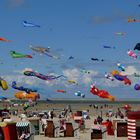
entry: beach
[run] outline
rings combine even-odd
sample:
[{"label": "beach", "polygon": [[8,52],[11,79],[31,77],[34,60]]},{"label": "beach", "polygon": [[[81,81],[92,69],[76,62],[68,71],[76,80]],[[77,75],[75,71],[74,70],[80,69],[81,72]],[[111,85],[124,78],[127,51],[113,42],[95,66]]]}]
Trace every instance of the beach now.
[{"label": "beach", "polygon": [[[108,119],[113,122],[113,120],[118,119],[123,120],[127,120],[127,118],[125,115],[126,111],[123,107],[125,106],[127,102],[120,102],[115,103],[111,102],[105,102],[101,103],[93,102],[93,104],[90,103],[92,102],[86,103],[80,103],[82,102],[77,103],[69,102],[69,104],[65,103],[52,102],[48,103],[44,102],[38,102],[37,104],[32,107],[31,107],[26,110],[26,114],[28,117],[24,120],[23,121],[31,120],[34,119],[39,118],[38,120],[44,119],[41,115],[40,119],[37,115],[32,116],[28,114],[40,114],[45,112],[49,113],[48,112],[53,110],[54,115],[53,118],[46,119],[46,120],[50,120],[54,122],[58,125],[58,123],[61,119],[65,119],[71,122],[72,120],[77,128],[80,125],[75,122],[73,116],[70,114],[75,114],[77,111],[78,113],[82,111],[84,112],[88,112],[89,119],[84,119],[85,124],[85,128],[84,131],[82,131],[78,130],[76,135],[72,137],[66,137],[59,135],[58,135],[53,138],[54,137],[48,137],[43,134],[35,134],[34,136],[34,140],[46,140],[44,139],[53,140],[65,140],[66,138],[69,140],[91,140],[91,131],[93,126],[97,126],[94,124],[95,118],[96,120],[98,116],[101,116],[103,120],[103,122],[106,122]],[[10,109],[12,113],[15,110],[17,110],[18,114],[17,115],[13,115],[11,112],[10,118],[15,122],[21,122],[21,118],[19,117],[20,115],[25,113],[25,111],[22,106],[15,106],[17,107],[12,106]],[[129,138],[125,137],[116,137],[114,133],[114,135],[108,135],[107,133],[103,134],[106,135],[101,139],[113,140],[111,139],[122,140],[126,140]],[[131,107],[131,110],[139,110],[139,104],[135,102],[130,102],[131,101],[128,102]],[[73,112],[69,114],[69,113],[64,117],[60,117],[60,113],[62,116],[62,114],[69,106],[71,110]],[[124,116],[122,118],[119,116],[116,117],[115,115],[119,108],[120,112],[121,111]],[[10,106],[9,103],[4,103],[0,105],[4,107],[8,107]],[[108,116],[109,112],[110,113],[114,114],[112,116]]]}]

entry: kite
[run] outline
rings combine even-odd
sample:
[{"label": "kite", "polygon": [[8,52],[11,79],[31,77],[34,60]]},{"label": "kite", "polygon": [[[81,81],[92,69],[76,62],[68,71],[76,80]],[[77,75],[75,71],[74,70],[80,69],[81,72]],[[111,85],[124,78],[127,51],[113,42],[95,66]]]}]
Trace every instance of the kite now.
[{"label": "kite", "polygon": [[128,21],[129,23],[136,22],[140,22],[140,20],[136,19],[129,18]]},{"label": "kite", "polygon": [[135,84],[134,89],[136,90],[140,90],[140,85],[139,84]]},{"label": "kite", "polygon": [[46,47],[35,46],[34,48],[31,44],[29,47],[34,51],[40,53],[44,53],[45,55],[46,52],[50,52],[50,47],[44,48]]},{"label": "kite", "polygon": [[18,99],[30,99],[34,101],[37,101],[35,100],[40,99],[40,95],[34,92],[30,92],[30,94],[27,93],[22,91],[17,92],[15,93],[15,97]]},{"label": "kite", "polygon": [[50,47],[46,47],[48,48],[38,46],[34,47],[31,45],[30,46],[30,47],[32,50],[41,54],[44,54],[50,57],[58,59],[60,57],[50,54]]},{"label": "kite", "polygon": [[69,59],[75,59],[73,58],[75,57],[71,56],[67,59],[71,60]]},{"label": "kite", "polygon": [[90,71],[84,70],[86,69],[81,69],[80,72],[88,74],[90,74]]},{"label": "kite", "polygon": [[[96,58],[91,58],[91,60],[96,61],[100,61],[100,59]],[[104,59],[101,59],[101,61],[104,61]]]},{"label": "kite", "polygon": [[9,99],[3,96],[0,96],[0,101],[5,101]]},{"label": "kite", "polygon": [[7,90],[8,88],[8,87],[7,83],[4,79],[0,78],[0,86],[1,86],[3,90]]},{"label": "kite", "polygon": [[26,21],[24,21],[22,22],[24,27],[40,27],[40,25],[35,25],[37,24],[30,23]]},{"label": "kite", "polygon": [[0,41],[9,42],[11,41],[4,38],[0,37]]},{"label": "kite", "polygon": [[125,67],[120,63],[117,63],[118,68],[122,71],[125,71]]},{"label": "kite", "polygon": [[135,58],[133,59],[137,59],[137,54],[132,51],[133,50],[128,50],[127,53],[129,56]]},{"label": "kite", "polygon": [[135,78],[136,77],[140,77],[140,74],[134,73]]},{"label": "kite", "polygon": [[111,73],[114,78],[120,81],[123,81],[125,85],[131,85],[131,83],[130,79],[128,79],[126,75],[122,75],[116,70],[112,70],[112,72]]},{"label": "kite", "polygon": [[110,79],[108,80],[114,81],[114,79],[110,74],[106,73],[105,74],[105,78]]},{"label": "kite", "polygon": [[24,71],[24,75],[29,76],[34,76],[40,79],[45,80],[52,80],[57,79],[61,77],[65,77],[62,75],[57,76],[51,75],[44,75],[40,73],[33,71],[31,71],[27,70],[29,71]]},{"label": "kite", "polygon": [[18,53],[15,51],[10,51],[10,53],[13,59],[14,58],[32,58],[32,56],[31,55],[27,55],[19,53]]},{"label": "kite", "polygon": [[28,93],[33,92],[37,92],[37,90],[35,89],[26,88],[22,86],[18,86],[15,80],[14,82],[13,80],[12,84],[12,88],[22,91],[24,91]]},{"label": "kite", "polygon": [[58,90],[55,92],[66,93],[66,91],[64,90]]},{"label": "kite", "polygon": [[114,101],[115,99],[115,97],[111,95],[105,90],[100,90],[97,88],[96,88],[94,84],[92,84],[90,90],[90,92],[94,95],[96,95],[100,97],[101,98],[106,98],[110,100],[110,101]]},{"label": "kite", "polygon": [[111,47],[113,46],[108,46],[104,45],[103,48],[108,49],[112,48],[115,49],[116,47],[115,46]]},{"label": "kite", "polygon": [[83,94],[79,91],[75,92],[77,93],[73,93],[77,96],[81,96],[79,97],[85,98],[85,94]]},{"label": "kite", "polygon": [[122,107],[122,108],[128,111],[131,110],[131,106],[127,104]]},{"label": "kite", "polygon": [[134,48],[134,50],[136,50],[140,51],[140,43],[137,43]]},{"label": "kite", "polygon": [[122,36],[126,34],[127,33],[121,32],[116,32],[115,35]]},{"label": "kite", "polygon": [[74,84],[79,84],[74,80],[68,80],[69,83]]}]

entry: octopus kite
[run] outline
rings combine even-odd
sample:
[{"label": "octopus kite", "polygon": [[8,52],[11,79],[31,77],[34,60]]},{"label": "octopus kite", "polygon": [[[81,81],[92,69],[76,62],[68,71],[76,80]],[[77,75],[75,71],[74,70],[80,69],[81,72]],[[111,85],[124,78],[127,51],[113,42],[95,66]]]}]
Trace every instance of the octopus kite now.
[{"label": "octopus kite", "polygon": [[114,101],[115,99],[115,97],[111,95],[105,90],[100,90],[97,88],[96,88],[94,84],[92,86],[91,84],[90,92],[94,95],[96,95],[100,97],[101,98],[106,98],[110,100],[110,101]]},{"label": "octopus kite", "polygon": [[65,77],[62,75],[57,76],[51,75],[44,75],[40,73],[33,71],[24,71],[24,75],[29,76],[34,76],[40,79],[45,80],[52,80],[57,79],[61,77]]}]

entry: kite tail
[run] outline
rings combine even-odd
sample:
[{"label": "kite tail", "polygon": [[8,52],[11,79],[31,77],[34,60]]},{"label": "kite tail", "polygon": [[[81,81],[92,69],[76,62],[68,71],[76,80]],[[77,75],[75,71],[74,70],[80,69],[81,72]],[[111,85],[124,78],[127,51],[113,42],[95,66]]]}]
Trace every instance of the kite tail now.
[{"label": "kite tail", "polygon": [[115,101],[115,97],[111,95],[109,95],[108,98],[110,101]]},{"label": "kite tail", "polygon": [[26,58],[34,58],[30,55],[26,55]]}]

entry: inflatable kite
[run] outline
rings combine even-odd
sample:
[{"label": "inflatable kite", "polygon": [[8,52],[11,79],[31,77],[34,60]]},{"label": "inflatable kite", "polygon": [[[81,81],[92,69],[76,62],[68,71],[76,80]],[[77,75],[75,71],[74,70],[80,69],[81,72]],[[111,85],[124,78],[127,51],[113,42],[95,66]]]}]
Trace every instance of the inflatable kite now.
[{"label": "inflatable kite", "polygon": [[91,60],[96,61],[104,61],[104,59],[101,59],[101,60],[97,58],[91,58]]},{"label": "inflatable kite", "polygon": [[7,82],[1,78],[0,79],[0,86],[1,86],[3,90],[7,90],[8,88]]},{"label": "inflatable kite", "polygon": [[136,22],[140,22],[140,20],[139,19],[135,19],[129,18],[128,21],[129,23]]},{"label": "inflatable kite", "polygon": [[108,80],[114,81],[114,79],[110,74],[106,73],[105,74],[105,78],[110,79]]},{"label": "inflatable kite", "polygon": [[114,78],[120,81],[123,81],[125,85],[131,85],[131,83],[130,79],[128,79],[126,75],[122,75],[116,70],[112,70],[112,72],[111,73]]},{"label": "inflatable kite", "polygon": [[111,95],[105,90],[100,90],[97,88],[96,88],[94,84],[92,85],[91,86],[90,92],[94,95],[96,95],[100,97],[101,98],[106,98],[110,100],[110,101],[114,101],[115,99],[115,97]]},{"label": "inflatable kite", "polygon": [[134,73],[135,78],[136,77],[140,77],[140,74]]},{"label": "inflatable kite", "polygon": [[74,80],[68,80],[69,83],[74,84],[79,84]]},{"label": "inflatable kite", "polygon": [[19,53],[18,53],[15,51],[10,51],[10,53],[13,59],[14,58],[32,58],[32,56],[30,55],[26,55]]},{"label": "inflatable kite", "polygon": [[13,80],[12,84],[12,88],[22,91],[24,91],[28,93],[33,92],[37,92],[37,90],[23,87],[24,86],[18,86],[15,80],[14,82]]},{"label": "inflatable kite", "polygon": [[137,43],[134,48],[134,50],[136,50],[140,51],[140,43]]},{"label": "inflatable kite", "polygon": [[11,41],[4,38],[0,37],[0,41],[9,42]]},{"label": "inflatable kite", "polygon": [[75,94],[74,92],[75,95],[80,97],[85,98],[85,94],[83,94],[79,91],[78,90]]},{"label": "inflatable kite", "polygon": [[112,49],[110,48],[115,49],[116,47],[115,46],[111,47],[113,46],[108,46],[104,45],[103,48],[108,49]]},{"label": "inflatable kite", "polygon": [[15,97],[18,99],[30,99],[34,101],[37,101],[35,100],[40,99],[40,95],[36,93],[32,92],[29,93],[31,94],[29,94],[25,92],[20,91],[15,93]]},{"label": "inflatable kite", "polygon": [[137,54],[132,51],[133,50],[128,50],[127,53],[129,56],[135,58],[133,59],[137,59]]},{"label": "inflatable kite", "polygon": [[125,71],[125,67],[120,63],[117,63],[118,68],[122,71]]},{"label": "inflatable kite", "polygon": [[122,36],[126,34],[127,33],[121,32],[116,32],[115,35]]},{"label": "inflatable kite", "polygon": [[34,46],[34,48],[31,44],[29,47],[34,51],[40,53],[44,54],[43,53],[45,54],[46,52],[50,52],[50,47],[44,48],[46,47]]},{"label": "inflatable kite", "polygon": [[51,54],[50,51],[50,47],[46,47],[48,48],[38,46],[34,47],[31,45],[30,46],[30,47],[32,50],[41,54],[44,54],[50,57],[58,59],[59,57]]},{"label": "inflatable kite", "polygon": [[127,104],[122,107],[122,108],[128,111],[131,110],[132,107],[129,105]]},{"label": "inflatable kite", "polygon": [[61,77],[65,77],[62,75],[57,76],[51,75],[44,75],[40,73],[33,71],[24,71],[24,75],[29,76],[34,76],[40,79],[45,80],[53,80],[57,79]]},{"label": "inflatable kite", "polygon": [[58,90],[55,92],[66,93],[66,91],[64,90]]},{"label": "inflatable kite", "polygon": [[75,57],[71,56],[67,59],[71,60],[69,59],[75,59],[73,58]]},{"label": "inflatable kite", "polygon": [[135,84],[134,89],[136,90],[140,90],[140,85],[139,84]]},{"label": "inflatable kite", "polygon": [[37,24],[30,23],[26,21],[24,21],[22,22],[24,27],[40,27],[40,25],[35,25]]},{"label": "inflatable kite", "polygon": [[81,69],[80,72],[88,74],[90,74],[90,71],[84,70],[86,69]]}]

